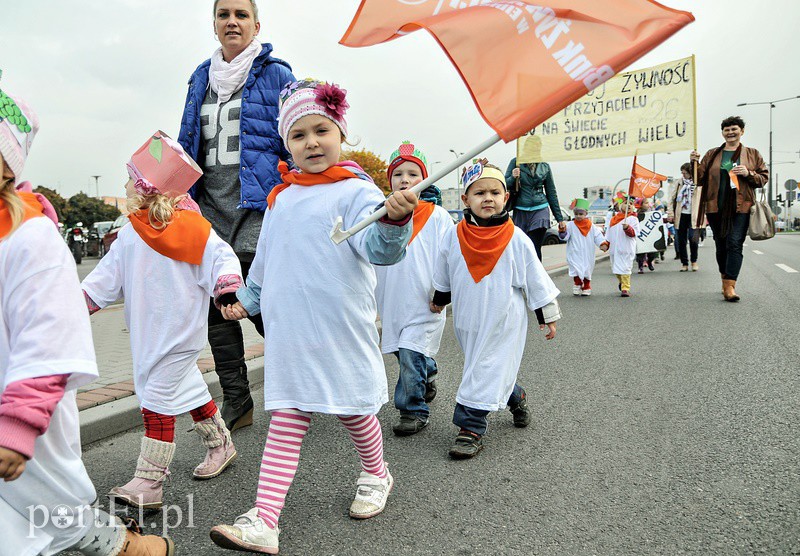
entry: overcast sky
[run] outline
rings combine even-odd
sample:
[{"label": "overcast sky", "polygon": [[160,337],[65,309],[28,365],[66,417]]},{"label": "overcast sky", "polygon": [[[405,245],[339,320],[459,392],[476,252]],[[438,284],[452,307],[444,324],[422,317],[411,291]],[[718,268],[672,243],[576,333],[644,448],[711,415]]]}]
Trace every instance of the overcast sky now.
[{"label": "overcast sky", "polygon": [[[218,45],[212,33],[212,0],[3,0],[0,27],[0,67],[4,72],[1,87],[26,98],[40,115],[41,127],[23,176],[37,185],[51,186],[67,197],[81,190],[95,194],[92,175],[100,174],[100,194],[123,196],[124,163],[149,134],[159,128],[177,137],[189,75]],[[358,0],[260,0],[261,41],[273,43],[274,55],[290,62],[297,77],[313,76],[338,83],[349,91],[348,127],[363,146],[387,158],[401,140],[411,139],[427,152],[430,163],[454,157],[448,150],[463,151],[494,134],[475,109],[465,87],[435,42],[423,30],[388,44],[355,50],[337,45],[359,4]],[[737,103],[771,100],[800,95],[800,42],[796,36],[800,10],[799,0],[664,0],[667,6],[692,12],[697,20],[630,68],[643,67],[697,54],[699,143],[701,152],[722,142],[718,123],[728,115],[741,115],[746,121],[745,143],[768,155],[769,106],[736,108]],[[562,205],[587,186],[612,185],[630,173],[629,158],[552,163]],[[774,166],[781,185],[789,176],[800,180],[800,99],[777,105],[774,111],[774,161],[795,163]],[[674,176],[689,153],[657,154],[655,170]],[[504,167],[515,153],[514,144],[500,144],[488,151],[490,160]],[[454,174],[444,181],[455,184]]]}]

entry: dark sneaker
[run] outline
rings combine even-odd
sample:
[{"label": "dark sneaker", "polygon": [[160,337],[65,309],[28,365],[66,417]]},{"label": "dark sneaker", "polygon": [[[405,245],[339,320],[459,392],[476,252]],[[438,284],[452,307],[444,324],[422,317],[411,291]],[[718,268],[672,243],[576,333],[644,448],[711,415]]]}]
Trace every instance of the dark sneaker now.
[{"label": "dark sneaker", "polygon": [[526,396],[518,404],[508,406],[513,416],[513,423],[515,427],[522,428],[526,427],[530,424],[532,419],[531,412],[528,406]]},{"label": "dark sneaker", "polygon": [[477,455],[483,448],[482,436],[476,433],[462,429],[459,433],[453,445],[449,451],[449,456],[454,459],[468,459]]},{"label": "dark sneaker", "polygon": [[431,403],[435,398],[437,394],[437,390],[436,379],[426,383],[426,390],[424,395],[424,399],[426,403]]},{"label": "dark sneaker", "polygon": [[393,427],[394,434],[398,436],[409,436],[418,433],[428,425],[429,421],[428,419],[411,415],[401,415],[399,423]]}]

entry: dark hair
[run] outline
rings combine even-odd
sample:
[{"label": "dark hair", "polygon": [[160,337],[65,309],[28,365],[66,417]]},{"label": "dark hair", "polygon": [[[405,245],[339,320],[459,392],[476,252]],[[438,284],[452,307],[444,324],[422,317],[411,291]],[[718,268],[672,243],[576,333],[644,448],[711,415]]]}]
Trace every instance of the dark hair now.
[{"label": "dark hair", "polygon": [[687,173],[691,173],[691,164],[689,163],[685,163],[681,165],[680,170],[682,171],[686,171]]},{"label": "dark hair", "polygon": [[721,129],[728,127],[735,126],[739,126],[744,131],[745,126],[744,120],[738,116],[731,116],[724,119],[721,124]]}]

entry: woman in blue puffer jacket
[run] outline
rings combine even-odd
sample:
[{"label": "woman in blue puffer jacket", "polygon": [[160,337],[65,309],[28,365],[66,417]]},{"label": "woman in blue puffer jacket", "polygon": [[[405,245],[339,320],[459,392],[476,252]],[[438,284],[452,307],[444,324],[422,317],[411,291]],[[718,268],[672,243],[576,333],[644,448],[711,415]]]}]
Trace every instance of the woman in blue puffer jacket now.
[{"label": "woman in blue puffer jacket", "polygon": [[[277,170],[278,160],[290,160],[277,129],[278,103],[279,93],[286,84],[295,80],[287,63],[271,56],[272,44],[262,44],[256,39],[260,26],[255,0],[214,0],[214,31],[222,46],[191,75],[178,141],[204,170],[204,175],[190,191],[217,234],[231,245],[241,261],[243,276],[246,277],[255,252],[268,193],[282,180]],[[253,401],[250,394],[244,357],[244,345],[241,326],[238,322],[224,320],[219,310],[210,305],[208,338],[223,391],[222,417],[230,431],[252,424]],[[259,333],[263,336],[261,316],[251,317]]]}]

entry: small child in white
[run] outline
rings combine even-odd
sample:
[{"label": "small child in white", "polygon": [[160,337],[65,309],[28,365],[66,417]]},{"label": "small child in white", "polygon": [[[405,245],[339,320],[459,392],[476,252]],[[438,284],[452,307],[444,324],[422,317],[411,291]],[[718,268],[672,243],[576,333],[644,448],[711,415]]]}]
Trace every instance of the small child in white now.
[{"label": "small child in white", "polygon": [[[393,353],[397,356],[400,368],[398,381],[394,395],[395,406],[400,412],[399,423],[392,428],[397,436],[413,435],[427,426],[430,412],[428,405],[436,395],[436,376],[438,372],[436,362],[433,358],[438,351],[446,319],[444,313],[432,313],[429,309],[430,291],[435,263],[445,234],[454,226],[449,213],[441,207],[441,193],[435,185],[420,193],[420,201],[413,215],[413,230],[406,257],[394,266],[375,266],[377,278],[376,297],[382,324],[382,353]],[[428,176],[424,153],[406,140],[391,156],[387,172],[393,191],[401,191],[416,185]]]},{"label": "small child in white", "polygon": [[615,213],[610,220],[608,229],[606,233],[606,237],[610,245],[609,252],[612,271],[618,279],[621,297],[630,297],[632,265],[636,257],[636,237],[639,231],[639,222],[635,212],[628,212],[633,206],[633,200],[623,196],[615,199]]},{"label": "small child in white", "polygon": [[127,165],[130,178],[126,185],[131,225],[123,227],[108,253],[82,283],[89,309],[93,313],[124,297],[126,322],[130,331],[134,370],[134,387],[141,406],[145,430],[134,478],[123,486],[113,488],[109,495],[122,503],[148,509],[160,508],[162,504],[162,485],[175,452],[174,433],[176,416],[190,411],[197,432],[207,450],[204,461],[194,469],[195,479],[208,479],[218,476],[238,455],[196,362],[207,338],[207,317],[211,296],[216,302],[235,300],[235,291],[242,284],[240,263],[231,247],[217,236],[186,193],[202,172],[180,145],[162,132],[157,132],[133,156]]},{"label": "small child in white", "polygon": [[527,308],[536,312],[541,330],[547,329],[546,339],[554,339],[556,332],[556,322],[561,316],[557,300],[559,292],[542,265],[529,238],[513,224],[504,208],[508,199],[504,175],[497,167],[488,165],[485,159],[470,166],[462,176],[464,211],[464,219],[447,233],[434,275],[435,292],[430,306],[433,312],[441,311],[452,299],[455,333],[465,357],[463,376],[457,395],[453,421],[459,428],[459,433],[449,453],[453,459],[473,458],[483,447],[482,438],[488,427],[488,413],[509,407],[516,427],[526,427],[531,419],[525,392],[516,382],[527,336]]},{"label": "small child in white", "polygon": [[[87,556],[172,556],[175,547],[169,538],[142,535],[131,519],[125,527],[120,520],[93,506],[97,493],[82,462],[76,390],[98,377],[90,325],[77,277],[75,261],[58,232],[56,212],[44,197],[26,191],[31,184],[18,182],[38,126],[38,117],[24,101],[10,97],[0,89],[0,491],[1,555],[53,555],[69,550]],[[62,511],[66,518],[58,520]]]},{"label": "small child in white", "polygon": [[604,252],[608,250],[609,245],[600,229],[593,225],[588,216],[589,203],[588,199],[574,199],[572,205],[574,219],[569,222],[563,222],[559,224],[559,237],[567,242],[566,252],[569,274],[573,279],[573,294],[577,296],[591,296],[591,279],[595,264],[595,250],[597,246]]}]

